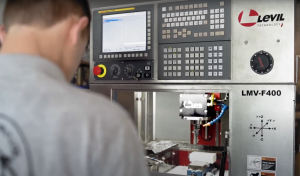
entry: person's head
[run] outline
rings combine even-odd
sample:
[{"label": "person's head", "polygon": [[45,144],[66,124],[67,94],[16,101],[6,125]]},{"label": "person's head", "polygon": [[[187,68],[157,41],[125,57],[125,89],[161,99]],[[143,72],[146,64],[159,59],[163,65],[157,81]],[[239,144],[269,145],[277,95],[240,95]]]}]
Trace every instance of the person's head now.
[{"label": "person's head", "polygon": [[3,25],[0,30],[0,37],[3,43],[2,53],[31,54],[41,56],[54,62],[61,67],[67,79],[71,79],[75,72],[80,62],[83,53],[88,43],[89,39],[91,16],[88,0],[7,0],[3,16]]}]

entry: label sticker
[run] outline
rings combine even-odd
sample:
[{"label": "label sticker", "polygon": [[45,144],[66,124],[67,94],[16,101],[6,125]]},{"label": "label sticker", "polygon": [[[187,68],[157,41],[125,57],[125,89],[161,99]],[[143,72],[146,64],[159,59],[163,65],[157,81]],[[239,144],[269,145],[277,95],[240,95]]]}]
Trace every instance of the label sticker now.
[{"label": "label sticker", "polygon": [[248,155],[247,158],[247,169],[250,170],[255,170],[272,171],[276,171],[277,160],[278,159],[274,157],[270,157],[254,156]]},{"label": "label sticker", "polygon": [[247,176],[276,176],[276,173],[272,173],[257,171],[247,171]]}]

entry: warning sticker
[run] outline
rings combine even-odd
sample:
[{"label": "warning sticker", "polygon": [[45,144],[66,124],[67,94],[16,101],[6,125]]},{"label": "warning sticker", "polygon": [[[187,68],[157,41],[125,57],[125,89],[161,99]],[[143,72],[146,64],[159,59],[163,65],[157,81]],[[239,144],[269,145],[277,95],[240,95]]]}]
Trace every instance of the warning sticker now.
[{"label": "warning sticker", "polygon": [[247,171],[247,176],[276,176],[276,173],[272,173],[257,171]]},{"label": "warning sticker", "polygon": [[278,158],[272,157],[254,156],[248,155],[247,158],[247,169],[250,170],[254,170],[271,171],[276,171],[277,159]]}]

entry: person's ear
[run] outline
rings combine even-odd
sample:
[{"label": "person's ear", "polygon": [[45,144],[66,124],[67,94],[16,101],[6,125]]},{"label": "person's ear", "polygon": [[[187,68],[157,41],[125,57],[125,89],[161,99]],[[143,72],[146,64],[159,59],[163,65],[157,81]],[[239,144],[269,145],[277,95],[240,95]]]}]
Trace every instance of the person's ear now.
[{"label": "person's ear", "polygon": [[1,43],[4,43],[6,36],[6,30],[4,25],[1,25],[0,28],[0,39]]},{"label": "person's ear", "polygon": [[87,17],[81,17],[80,19],[75,22],[71,29],[70,38],[71,36],[71,44],[74,46],[78,44],[82,39],[80,38],[84,37],[81,35],[83,35],[83,31],[85,30],[88,25],[89,21]]}]

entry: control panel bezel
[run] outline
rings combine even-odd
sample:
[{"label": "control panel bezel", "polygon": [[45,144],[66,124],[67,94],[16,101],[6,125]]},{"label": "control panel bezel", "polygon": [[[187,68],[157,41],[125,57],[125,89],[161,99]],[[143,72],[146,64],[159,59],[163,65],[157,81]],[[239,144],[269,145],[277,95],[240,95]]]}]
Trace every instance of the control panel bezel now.
[{"label": "control panel bezel", "polygon": [[[110,8],[98,10],[93,11],[93,41],[92,39],[93,45],[93,61],[99,61],[128,60],[152,60],[153,54],[154,40],[153,42],[154,34],[153,28],[154,22],[154,4],[149,5],[135,6],[130,7],[118,8],[114,9]],[[102,44],[103,36],[103,16],[108,15],[128,13],[137,12],[141,12],[146,11],[146,23],[147,30],[145,31],[146,35],[146,51],[119,52],[104,53],[102,52],[103,48]]]}]

